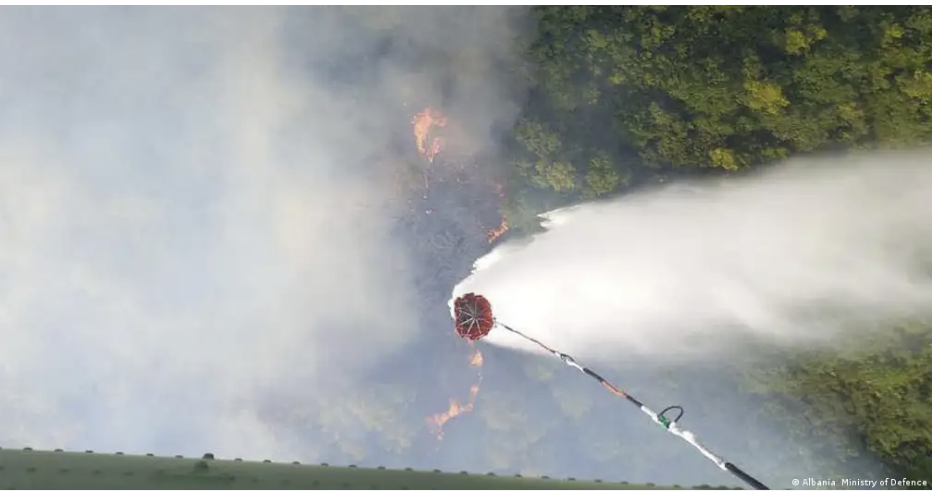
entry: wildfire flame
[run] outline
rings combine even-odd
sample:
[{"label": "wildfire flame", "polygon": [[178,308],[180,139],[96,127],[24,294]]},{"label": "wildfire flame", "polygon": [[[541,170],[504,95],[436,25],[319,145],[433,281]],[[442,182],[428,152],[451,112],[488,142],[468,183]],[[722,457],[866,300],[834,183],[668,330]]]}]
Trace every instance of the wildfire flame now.
[{"label": "wildfire flame", "polygon": [[[441,441],[444,435],[443,426],[452,419],[462,414],[473,411],[474,403],[479,393],[482,376],[478,372],[478,379],[476,383],[471,386],[467,403],[462,404],[456,399],[449,400],[449,407],[447,411],[436,414],[427,418],[427,422],[432,433]],[[471,365],[478,368],[482,367],[483,363],[483,356],[479,350],[476,349],[470,360]]]},{"label": "wildfire flame", "polygon": [[427,148],[427,143],[429,134],[434,127],[443,127],[447,125],[447,119],[445,116],[431,108],[426,108],[418,113],[412,118],[413,132],[416,146],[420,154],[424,156],[431,162],[440,149],[441,145],[441,138],[435,138],[431,147]]},{"label": "wildfire flame", "polygon": [[[509,226],[505,215],[501,215],[501,222],[498,228],[487,231],[487,235],[488,243],[492,243],[498,238],[509,230]],[[506,202],[506,196],[502,185],[495,181],[493,184],[501,202]]]},{"label": "wildfire flame", "polygon": [[[432,138],[431,145],[427,145],[430,134],[434,128],[447,126],[447,118],[439,112],[430,108],[426,108],[412,117],[413,132],[416,148],[431,164],[443,147],[443,139],[439,137]],[[450,399],[448,410],[425,418],[430,430],[441,441],[444,435],[443,427],[450,420],[462,414],[472,411],[477,397],[479,393],[482,380],[480,369],[483,364],[483,357],[480,351],[475,349],[470,359],[470,365],[478,369],[478,379],[470,388],[467,402],[463,404],[458,399]],[[506,232],[509,228],[506,217],[501,215],[501,222],[498,228],[491,230],[487,232],[488,242],[492,242]],[[497,182],[492,182],[501,202],[506,200],[502,185]],[[425,182],[426,194],[422,197],[426,198],[429,185],[428,170],[423,170],[423,175]],[[432,210],[426,210],[427,215]]]},{"label": "wildfire flame", "polygon": [[503,217],[500,224],[498,228],[488,231],[487,234],[488,243],[492,243],[494,241],[502,235],[509,230],[509,226],[505,217]]},{"label": "wildfire flame", "polygon": [[478,349],[472,357],[470,362],[471,366],[478,367],[478,368],[482,367],[483,363],[483,357],[480,351]]},{"label": "wildfire flame", "polygon": [[441,149],[442,145],[442,139],[438,137],[435,137],[430,148],[424,153],[426,157],[430,163],[434,161],[434,159],[437,155]]}]

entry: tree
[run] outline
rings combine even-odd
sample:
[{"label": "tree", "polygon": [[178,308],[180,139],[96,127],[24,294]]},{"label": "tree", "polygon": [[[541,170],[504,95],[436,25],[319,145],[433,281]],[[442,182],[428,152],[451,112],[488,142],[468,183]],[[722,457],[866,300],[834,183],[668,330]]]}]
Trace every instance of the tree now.
[{"label": "tree", "polygon": [[585,185],[582,194],[587,198],[596,198],[613,192],[622,184],[626,184],[626,175],[621,173],[605,153],[600,153],[589,161],[588,169],[584,179]]},{"label": "tree", "polygon": [[568,161],[550,161],[540,160],[534,165],[535,173],[532,178],[532,182],[542,188],[550,188],[556,191],[563,191],[575,189],[575,169]]},{"label": "tree", "polygon": [[844,458],[858,457],[868,452],[877,456],[893,470],[916,479],[931,479],[932,417],[932,333],[930,321],[893,326],[891,330],[866,339],[860,339],[845,350],[817,350],[807,353],[799,353],[777,365],[767,364],[749,373],[754,391],[770,396],[775,413],[788,420],[791,430],[827,441],[830,451]]}]

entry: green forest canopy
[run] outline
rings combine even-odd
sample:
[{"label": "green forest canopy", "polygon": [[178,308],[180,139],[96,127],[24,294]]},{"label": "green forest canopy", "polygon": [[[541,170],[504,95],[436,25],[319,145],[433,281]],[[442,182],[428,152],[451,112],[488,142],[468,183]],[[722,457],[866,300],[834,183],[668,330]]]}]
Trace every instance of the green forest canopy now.
[{"label": "green forest canopy", "polygon": [[[932,15],[931,6],[889,7],[870,6],[784,7],[694,6],[592,7],[535,7],[540,33],[527,47],[530,64],[518,72],[534,89],[507,145],[512,164],[508,176],[510,200],[504,211],[516,229],[535,226],[535,214],[560,204],[610,195],[646,182],[677,174],[737,172],[806,152],[931,145],[932,72],[931,61]],[[796,431],[823,438],[842,460],[868,453],[876,455],[900,475],[931,480],[932,399],[931,318],[895,327],[869,350],[852,349],[845,353],[810,353],[754,373],[752,389],[771,397],[780,411],[790,399],[806,405],[808,418],[789,418]]]},{"label": "green forest canopy", "polygon": [[534,89],[513,135],[512,156],[517,184],[583,197],[600,197],[631,184],[632,177],[701,169],[733,172],[802,152],[849,147],[899,146],[931,142],[931,7],[768,7],[704,6],[682,7],[649,6],[645,7],[536,7],[540,35],[528,46],[530,67],[519,72]]}]

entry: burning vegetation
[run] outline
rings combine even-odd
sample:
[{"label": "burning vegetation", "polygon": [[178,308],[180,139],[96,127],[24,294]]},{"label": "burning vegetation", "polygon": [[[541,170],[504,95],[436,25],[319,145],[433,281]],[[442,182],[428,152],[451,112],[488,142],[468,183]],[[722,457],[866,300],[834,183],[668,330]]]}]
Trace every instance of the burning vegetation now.
[{"label": "burning vegetation", "polygon": [[447,411],[438,413],[427,418],[427,423],[431,432],[440,440],[444,437],[443,426],[452,419],[462,414],[472,411],[481,386],[482,378],[481,368],[483,364],[483,357],[480,351],[476,349],[470,360],[470,365],[478,369],[477,381],[470,387],[467,402],[462,404],[456,399],[449,400],[449,407]]},{"label": "burning vegetation", "polygon": [[[413,116],[411,121],[416,150],[429,165],[422,170],[422,180],[425,186],[423,194],[426,214],[431,214],[432,207],[429,195],[434,183],[437,185],[447,181],[449,186],[454,185],[463,189],[466,186],[479,186],[475,192],[488,187],[488,198],[481,198],[498,210],[500,220],[496,227],[478,230],[478,235],[484,232],[487,244],[492,243],[510,229],[505,216],[499,211],[506,197],[501,183],[478,176],[480,169],[465,162],[446,162],[440,155],[444,148],[446,136],[444,130],[449,124],[449,119],[443,112],[435,108],[427,107]],[[444,425],[457,416],[472,411],[479,393],[482,379],[481,370],[483,359],[481,352],[471,343],[472,353],[469,364],[477,369],[477,380],[469,389],[467,400],[463,403],[457,399],[450,399],[448,409],[428,417],[426,421],[430,430],[437,438],[442,439],[444,434]]]},{"label": "burning vegetation", "polygon": [[[437,157],[444,147],[444,136],[439,134],[439,129],[448,127],[448,117],[435,108],[427,107],[412,117],[413,134],[417,151],[430,164],[434,164]],[[500,222],[497,226],[486,231],[487,243],[492,243],[510,229],[505,216],[501,213]],[[433,167],[423,170],[422,180],[426,188],[422,199],[428,199],[428,191],[431,185]],[[492,185],[499,201],[498,208],[503,204],[506,198],[503,187],[500,183],[493,181]],[[430,214],[433,209],[427,208],[425,213]],[[464,167],[463,163],[460,167]]]}]

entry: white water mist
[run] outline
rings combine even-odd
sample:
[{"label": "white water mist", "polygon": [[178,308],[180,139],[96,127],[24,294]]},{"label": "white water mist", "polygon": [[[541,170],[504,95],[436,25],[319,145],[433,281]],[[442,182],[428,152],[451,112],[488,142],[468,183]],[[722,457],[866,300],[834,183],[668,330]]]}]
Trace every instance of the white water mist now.
[{"label": "white water mist", "polygon": [[[802,159],[748,176],[672,185],[607,202],[586,204],[543,214],[546,231],[520,243],[506,243],[476,262],[474,273],[454,288],[454,297],[472,291],[491,299],[497,319],[561,350],[577,355],[616,359],[623,355],[677,356],[688,359],[738,348],[731,339],[754,336],[776,343],[833,341],[839,333],[871,328],[886,319],[930,313],[932,296],[930,268],[932,228],[931,150],[919,152],[882,153],[843,157]],[[492,344],[536,351],[536,347],[505,331],[495,330],[485,339]]]}]

